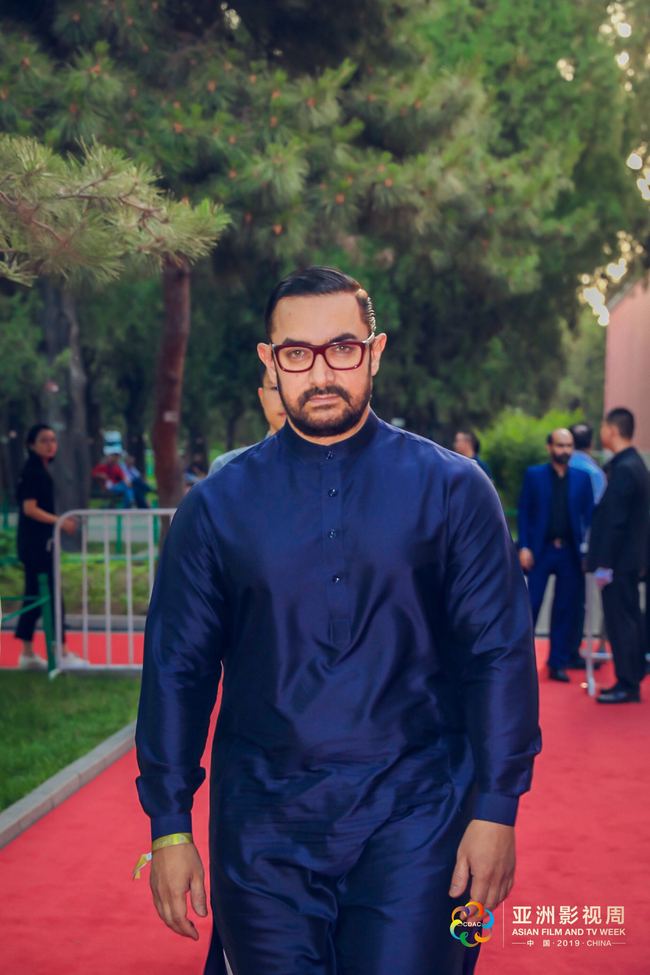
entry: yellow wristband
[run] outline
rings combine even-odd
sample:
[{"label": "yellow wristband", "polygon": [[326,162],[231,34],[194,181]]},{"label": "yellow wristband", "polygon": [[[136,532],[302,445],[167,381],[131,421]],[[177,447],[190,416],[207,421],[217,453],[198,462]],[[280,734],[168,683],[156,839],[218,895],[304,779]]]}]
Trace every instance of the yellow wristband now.
[{"label": "yellow wristband", "polygon": [[172,846],[193,843],[192,833],[174,833],[159,837],[154,840],[152,844],[152,851],[144,854],[140,857],[133,871],[133,879],[139,880],[142,869],[152,860],[152,853],[159,849]]},{"label": "yellow wristband", "polygon": [[193,838],[191,833],[172,833],[156,838],[152,843],[151,849],[153,853],[159,849],[171,846],[193,843]]}]

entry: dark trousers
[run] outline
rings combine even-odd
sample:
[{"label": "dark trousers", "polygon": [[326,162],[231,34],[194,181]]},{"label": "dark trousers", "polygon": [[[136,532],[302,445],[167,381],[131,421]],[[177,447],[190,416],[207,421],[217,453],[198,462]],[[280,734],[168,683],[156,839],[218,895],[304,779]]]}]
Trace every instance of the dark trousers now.
[{"label": "dark trousers", "polygon": [[468,890],[464,898],[450,899],[448,891],[459,843],[468,817],[455,811],[452,796],[449,802],[415,807],[372,828],[367,822],[329,832],[326,824],[265,824],[249,832],[240,830],[236,820],[221,820],[212,843],[212,903],[220,938],[215,931],[204,975],[224,975],[222,943],[234,975],[472,975],[477,961],[480,946],[466,947],[450,935],[451,910],[470,899]]},{"label": "dark trousers", "polygon": [[644,625],[640,605],[637,572],[615,572],[613,581],[602,590],[602,598],[606,624],[612,650],[617,681],[625,690],[636,691],[645,674],[645,642]]},{"label": "dark trousers", "polygon": [[[51,555],[46,554],[36,559],[23,560],[24,576],[24,599],[23,606],[28,605],[28,598],[39,598],[38,577],[41,573],[47,575],[51,599],[53,624],[55,615],[54,610],[54,592],[53,563]],[[26,641],[32,641],[37,621],[43,611],[40,605],[23,613],[18,619],[15,632],[16,638]],[[63,642],[65,642],[65,618],[63,600],[61,598],[61,608],[63,623]]]},{"label": "dark trousers", "polygon": [[561,669],[566,667],[575,648],[576,634],[584,617],[584,578],[579,557],[572,547],[566,545],[558,549],[549,542],[535,560],[535,565],[528,575],[528,586],[534,624],[536,624],[543,601],[548,580],[551,575],[555,575],[555,591],[551,613],[549,666],[554,669]]}]

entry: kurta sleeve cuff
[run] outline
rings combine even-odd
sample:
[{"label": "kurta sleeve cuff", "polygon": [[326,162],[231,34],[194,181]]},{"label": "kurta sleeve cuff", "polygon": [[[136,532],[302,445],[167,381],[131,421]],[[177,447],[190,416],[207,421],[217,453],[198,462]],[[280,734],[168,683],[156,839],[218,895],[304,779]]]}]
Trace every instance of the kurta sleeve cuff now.
[{"label": "kurta sleeve cuff", "polygon": [[518,809],[519,797],[486,793],[479,793],[476,802],[473,818],[498,823],[509,826],[514,826]]},{"label": "kurta sleeve cuff", "polygon": [[151,822],[151,836],[152,842],[159,837],[168,835],[174,833],[192,833],[192,820],[190,814],[174,814],[164,816],[152,817]]}]

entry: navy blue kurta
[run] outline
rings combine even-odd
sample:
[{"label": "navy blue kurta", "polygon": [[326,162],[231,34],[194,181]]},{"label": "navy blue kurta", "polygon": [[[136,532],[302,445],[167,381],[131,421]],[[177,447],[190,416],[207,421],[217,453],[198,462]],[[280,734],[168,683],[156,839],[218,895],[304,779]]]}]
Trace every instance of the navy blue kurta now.
[{"label": "navy blue kurta", "polygon": [[[519,796],[530,787],[533,760],[540,747],[536,672],[529,605],[524,581],[496,492],[477,465],[426,440],[382,422],[371,412],[361,431],[329,447],[308,442],[286,425],[280,432],[249,449],[217,473],[194,487],[178,510],[165,543],[147,621],[142,691],[137,732],[140,797],[155,836],[191,829],[192,797],[205,775],[199,764],[223,667],[223,696],[213,747],[211,836],[232,821],[251,846],[250,864],[265,824],[285,835],[350,835],[444,800],[449,812],[513,825]],[[217,851],[221,870],[227,870],[228,848]]]}]

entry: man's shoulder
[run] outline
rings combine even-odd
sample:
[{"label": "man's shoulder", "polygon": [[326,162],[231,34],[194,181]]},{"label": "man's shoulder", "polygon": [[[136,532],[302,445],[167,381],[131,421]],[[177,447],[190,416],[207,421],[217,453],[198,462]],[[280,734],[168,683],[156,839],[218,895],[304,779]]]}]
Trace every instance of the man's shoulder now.
[{"label": "man's shoulder", "polygon": [[633,447],[623,453],[620,464],[615,466],[625,466],[638,472],[646,474],[650,473],[640,453],[636,448]]},{"label": "man's shoulder", "polygon": [[590,456],[582,451],[575,451],[571,457],[569,463],[570,469],[584,471],[588,473],[592,471],[603,472],[595,460]]},{"label": "man's shoulder", "polygon": [[223,510],[224,506],[243,501],[248,497],[259,491],[260,478],[252,475],[255,469],[254,459],[266,450],[270,440],[275,438],[267,438],[258,443],[228,452],[236,454],[226,459],[227,455],[221,455],[217,460],[224,460],[223,465],[214,470],[214,463],[208,476],[194,484],[183,499],[179,508],[183,508],[186,515],[202,518],[206,514],[209,518],[218,510]]},{"label": "man's shoulder", "polygon": [[412,454],[421,456],[426,460],[433,462],[455,458],[468,460],[434,441],[412,431],[392,425],[386,421],[380,420],[379,434],[388,445]]},{"label": "man's shoulder", "polygon": [[265,438],[257,443],[236,449],[217,458],[212,464],[209,475],[201,484],[208,482],[211,490],[222,488],[251,476],[254,471],[263,467],[277,457],[277,434]]},{"label": "man's shoulder", "polygon": [[436,452],[445,450],[439,444],[419,434],[394,425],[380,419],[378,429],[379,437],[389,446],[413,452],[423,452],[425,456],[433,456]]},{"label": "man's shoulder", "polygon": [[471,478],[481,482],[489,479],[474,460],[463,456],[443,446],[432,440],[408,430],[394,426],[384,421],[380,421],[381,456],[384,457],[384,448],[394,452],[396,464],[412,461],[422,468],[434,470],[438,477],[456,477]]},{"label": "man's shoulder", "polygon": [[527,467],[525,473],[528,478],[532,479],[536,479],[547,476],[550,464],[546,463],[539,463],[541,464],[530,465]]},{"label": "man's shoulder", "polygon": [[246,446],[235,448],[220,455],[212,462],[209,471],[208,476],[211,476],[220,470],[244,452],[250,449],[251,445],[246,445]]},{"label": "man's shoulder", "polygon": [[611,465],[610,481],[634,484],[635,491],[647,494],[650,490],[650,472],[637,448],[632,448],[621,457],[619,462]]}]

